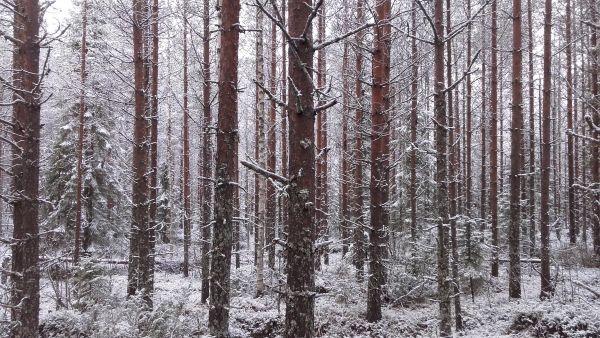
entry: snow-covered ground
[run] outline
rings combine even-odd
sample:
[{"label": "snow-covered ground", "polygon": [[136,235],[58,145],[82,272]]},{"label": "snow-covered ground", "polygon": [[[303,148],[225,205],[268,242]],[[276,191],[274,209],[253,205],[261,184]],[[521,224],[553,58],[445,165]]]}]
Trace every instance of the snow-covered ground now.
[{"label": "snow-covered ground", "polygon": [[[508,300],[506,265],[501,266],[501,277],[480,281],[478,291],[473,302],[469,290],[461,296],[465,330],[456,336],[473,337],[600,337],[600,300],[580,284],[600,293],[600,269],[586,268],[574,265],[553,270],[556,286],[556,295],[552,300],[541,302],[539,298],[539,275],[535,264],[524,264],[523,269],[523,298],[519,300]],[[142,311],[140,299],[125,300],[126,272],[122,267],[97,280],[103,284],[102,302],[88,307],[83,314],[77,310],[56,310],[55,290],[47,277],[42,282],[42,304],[41,319],[47,332],[54,332],[56,337],[135,337],[207,337],[208,306],[200,303],[200,278],[196,270],[188,279],[177,273],[156,272],[155,310],[151,313]],[[366,323],[366,283],[357,283],[351,263],[336,253],[331,255],[331,263],[318,273],[317,286],[324,292],[316,299],[316,334],[320,337],[437,337],[437,302],[427,299],[409,304],[384,307],[382,322],[372,324]],[[251,255],[242,257],[242,268],[233,270],[230,330],[233,337],[279,337],[284,324],[285,304],[275,290],[279,290],[276,273],[267,273],[266,282],[271,291],[261,298],[254,298],[254,277]],[[427,281],[433,290],[436,281]]]}]

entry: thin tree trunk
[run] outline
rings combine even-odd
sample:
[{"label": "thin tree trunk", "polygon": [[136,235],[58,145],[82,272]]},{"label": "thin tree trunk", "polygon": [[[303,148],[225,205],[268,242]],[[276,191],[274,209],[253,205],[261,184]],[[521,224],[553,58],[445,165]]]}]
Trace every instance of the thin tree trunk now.
[{"label": "thin tree trunk", "polygon": [[[258,30],[256,40],[256,122],[257,126],[256,145],[255,143],[258,164],[261,168],[265,168],[267,163],[266,148],[266,136],[265,95],[258,85],[265,86],[264,64],[263,23],[264,14],[261,9],[257,8],[257,13],[256,17]],[[257,206],[255,241],[256,269],[256,297],[263,296],[265,287],[264,282],[264,257],[265,235],[266,220],[267,198],[267,187],[265,178],[256,174],[257,186],[256,202]]]},{"label": "thin tree trunk", "polygon": [[541,199],[540,214],[541,252],[541,292],[540,296],[542,299],[550,297],[553,292],[550,277],[549,218],[549,194],[550,176],[551,132],[551,94],[551,74],[552,51],[551,46],[552,0],[545,0],[544,41],[544,59],[543,63],[544,67],[543,78],[543,116],[542,127],[543,131],[542,146],[541,173]]},{"label": "thin tree trunk", "polygon": [[[364,264],[366,253],[364,246],[365,239],[363,225],[363,206],[364,202],[363,197],[363,131],[364,119],[363,98],[364,96],[362,84],[363,66],[363,58],[362,51],[364,40],[364,31],[356,33],[356,52],[355,71],[356,75],[355,90],[356,101],[355,124],[354,172],[354,200],[353,211],[355,224],[353,233],[354,241],[355,253],[353,262],[356,270],[357,281],[362,281],[364,273]],[[357,20],[360,25],[364,22],[364,0],[357,0]]]},{"label": "thin tree trunk", "polygon": [[491,19],[491,72],[490,79],[491,83],[490,100],[490,111],[491,115],[490,122],[490,193],[489,197],[490,203],[491,224],[492,236],[492,260],[491,273],[493,277],[498,277],[498,253],[499,249],[498,232],[498,125],[498,82],[497,33],[498,29],[497,24],[497,0],[492,0]]},{"label": "thin tree trunk", "polygon": [[83,0],[82,5],[82,34],[81,41],[80,64],[80,86],[79,119],[77,153],[77,160],[76,213],[76,217],[73,260],[74,265],[79,263],[81,240],[80,240],[82,225],[82,206],[83,202],[82,198],[83,182],[83,166],[85,131],[85,114],[86,110],[85,97],[85,83],[87,75],[86,70],[87,42],[87,0]]},{"label": "thin tree trunk", "polygon": [[[573,133],[573,89],[572,58],[572,45],[571,0],[567,0],[566,5],[565,31],[566,39],[566,62],[567,72],[566,76],[567,96],[567,130]],[[568,215],[569,239],[571,244],[575,244],[577,239],[577,233],[575,219],[575,202],[574,179],[575,175],[574,170],[574,143],[573,136],[568,132],[567,136],[568,150],[567,148],[568,165]]]},{"label": "thin tree trunk", "polygon": [[[416,193],[417,181],[416,169],[417,163],[417,137],[418,115],[418,80],[419,75],[418,52],[416,38],[411,40],[411,114],[410,123],[411,143],[410,166],[410,187],[409,191],[410,205],[410,214],[411,224],[410,229],[411,237],[411,241],[415,242],[417,238],[417,197]],[[412,4],[411,25],[411,34],[416,37],[417,31],[417,25],[416,21],[417,11],[417,0],[413,0]]]},{"label": "thin tree trunk", "polygon": [[149,231],[150,258],[149,259],[149,285],[154,285],[154,259],[156,242],[157,220],[157,208],[158,184],[158,71],[159,53],[158,10],[159,12],[158,0],[153,0],[151,12],[152,46],[152,66],[151,89],[151,112],[150,167],[151,171],[150,184]]},{"label": "thin tree trunk", "polygon": [[535,173],[536,169],[535,162],[535,124],[534,120],[535,112],[534,85],[533,36],[533,28],[532,7],[531,0],[527,0],[528,22],[528,47],[529,69],[528,79],[529,97],[529,182],[529,195],[528,199],[529,213],[529,255],[532,257],[535,253],[535,240],[536,236],[535,223],[535,180],[536,176]]},{"label": "thin tree trunk", "polygon": [[209,178],[212,178],[212,139],[211,86],[210,61],[210,0],[203,0],[203,63],[202,61],[203,89],[202,99],[203,105],[203,125],[204,143],[202,151],[203,165],[203,201],[202,206],[203,210],[201,236],[202,241],[201,246],[201,278],[202,282],[201,291],[201,302],[205,303],[209,296],[210,256],[211,219],[213,184]]},{"label": "thin tree trunk", "polygon": [[436,188],[435,202],[438,219],[437,224],[437,239],[438,243],[437,254],[437,278],[440,320],[440,335],[444,338],[452,335],[450,282],[449,269],[449,236],[448,185],[448,169],[447,156],[448,142],[447,115],[445,97],[444,62],[444,28],[443,17],[444,9],[443,0],[435,0],[434,5],[434,24],[436,33],[434,37],[434,76],[435,80],[434,93],[434,112],[436,155],[436,170],[435,174]]},{"label": "thin tree trunk", "polygon": [[[459,332],[462,328],[462,322],[460,298],[460,287],[458,271],[458,246],[456,224],[458,197],[459,163],[460,159],[459,144],[455,145],[460,137],[458,110],[458,104],[456,107],[456,117],[454,116],[453,95],[453,90],[448,90],[447,95],[447,118],[449,130],[448,135],[449,152],[448,175],[450,180],[448,190],[449,199],[450,233],[451,256],[452,255],[451,265],[453,296],[456,328]],[[448,87],[452,86],[452,41],[448,40],[446,52],[447,56],[446,60],[447,84]],[[451,16],[451,0],[446,0],[446,30],[449,35],[452,29]]]},{"label": "thin tree trunk", "polygon": [[348,77],[349,75],[349,42],[344,42],[343,50],[342,73],[342,143],[341,156],[342,160],[340,177],[341,179],[341,191],[340,195],[341,199],[341,212],[342,216],[340,226],[340,232],[342,239],[342,255],[344,258],[348,251],[349,243],[348,237],[349,235],[349,221],[350,217],[349,206],[349,181],[352,177],[348,174],[350,169],[348,155],[349,155],[348,134],[348,117],[350,113],[349,102],[349,95],[350,85]]},{"label": "thin tree trunk", "polygon": [[17,0],[14,7],[13,36],[16,40],[13,49],[13,86],[20,91],[13,93],[13,115],[12,140],[15,146],[12,147],[12,191],[13,219],[11,283],[11,321],[18,324],[12,326],[10,337],[38,337],[39,309],[39,268],[38,264],[39,248],[39,225],[38,221],[40,148],[40,106],[41,88],[38,84],[39,80],[39,55],[40,51],[39,32],[41,18],[38,0]]},{"label": "thin tree trunk", "polygon": [[[327,117],[326,111],[321,111],[317,116],[317,136],[318,140],[317,151],[322,153],[317,163],[319,164],[318,181],[318,196],[319,204],[317,213],[318,225],[317,233],[326,243],[328,240],[328,170],[328,162]],[[318,51],[317,66],[317,84],[319,88],[324,89],[326,85],[326,48],[323,48]],[[320,42],[325,40],[326,18],[325,5],[323,4],[320,11],[318,25],[318,36]],[[324,245],[318,252],[318,256],[323,255],[324,264],[328,264],[328,246]],[[317,263],[319,266],[320,260],[317,256]],[[327,103],[323,100],[319,105]]]},{"label": "thin tree trunk", "polygon": [[[276,192],[273,184],[269,183],[267,186],[267,203],[268,207],[266,213],[266,243],[268,247],[268,265],[270,269],[275,269],[275,246],[273,242],[275,238],[276,230]],[[271,172],[275,172],[276,168],[276,102],[270,99],[269,111],[267,125],[268,128],[267,133],[267,169]],[[270,65],[269,84],[271,93],[275,95],[277,89],[276,85],[277,79],[277,62],[276,57],[277,51],[276,24],[273,20],[271,26]]]},{"label": "thin tree trunk", "polygon": [[189,141],[189,129],[188,90],[188,58],[187,35],[188,26],[187,13],[187,1],[184,6],[183,59],[183,142],[183,165],[182,169],[183,185],[183,201],[184,207],[183,224],[184,238],[183,277],[189,277],[189,253],[191,238],[191,203],[190,164]]},{"label": "thin tree trunk", "polygon": [[228,337],[230,289],[230,280],[233,218],[235,213],[234,209],[235,181],[237,177],[238,155],[238,70],[239,19],[240,7],[240,0],[232,0],[221,3],[221,24],[219,57],[218,100],[219,104],[216,163],[215,212],[216,227],[214,227],[211,266],[210,301],[208,324],[211,335],[219,337]]},{"label": "thin tree trunk", "polygon": [[[600,133],[598,130],[600,126],[600,114],[598,111],[598,96],[599,92],[598,75],[599,68],[597,36],[596,29],[592,28],[591,42],[592,64],[591,66],[592,96],[594,100],[592,117],[593,129],[590,134],[595,140],[600,140]],[[592,221],[593,250],[596,256],[600,258],[600,192],[595,192],[590,198],[593,206],[591,215]],[[592,142],[591,147],[591,178],[593,183],[597,185],[600,184],[600,147],[597,142]],[[596,0],[591,1],[592,22],[597,25],[597,9]]]},{"label": "thin tree trunk", "polygon": [[520,184],[522,139],[523,117],[522,68],[522,53],[521,0],[513,0],[512,19],[513,26],[512,27],[513,46],[512,55],[512,91],[511,144],[510,189],[510,206],[509,213],[510,217],[508,230],[509,254],[509,294],[510,298],[521,298],[520,243],[520,195],[521,197]]}]

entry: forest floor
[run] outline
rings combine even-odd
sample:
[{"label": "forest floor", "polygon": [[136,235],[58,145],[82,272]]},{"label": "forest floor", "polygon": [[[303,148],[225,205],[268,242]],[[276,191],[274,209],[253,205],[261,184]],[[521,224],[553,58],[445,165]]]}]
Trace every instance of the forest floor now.
[{"label": "forest floor", "polygon": [[[122,266],[109,269],[103,267],[100,274],[93,274],[94,268],[88,269],[87,285],[65,290],[67,283],[52,281],[46,273],[41,284],[41,318],[43,337],[207,337],[208,305],[200,303],[200,277],[196,268],[188,279],[176,271],[156,271],[154,309],[151,313],[142,311],[141,299],[125,299],[126,271]],[[506,265],[501,265],[499,278],[486,278],[477,282],[477,291],[473,302],[468,287],[461,296],[463,312],[464,330],[454,336],[473,337],[600,337],[600,298],[596,293],[600,292],[600,269],[571,266],[552,269],[556,288],[555,296],[549,301],[539,301],[539,266],[530,263],[522,266],[523,298],[519,300],[508,300]],[[410,294],[422,293],[408,301],[389,301],[383,311],[383,318],[380,322],[372,324],[365,321],[366,301],[366,282],[357,283],[352,263],[336,252],[330,255],[331,262],[318,272],[316,283],[320,293],[316,300],[316,335],[320,337],[437,337],[438,321],[438,305],[426,291],[435,289],[435,279],[425,278],[419,286],[410,290]],[[265,281],[270,292],[260,298],[254,298],[255,284],[252,256],[242,256],[242,268],[232,270],[232,290],[230,326],[232,337],[279,337],[284,325],[285,303],[279,297],[276,274],[267,272]],[[8,311],[0,309],[0,321],[8,319]],[[57,294],[62,302],[71,306],[57,309]],[[73,298],[79,293],[84,300],[78,303]],[[72,278],[70,285],[77,284],[77,280]]]}]

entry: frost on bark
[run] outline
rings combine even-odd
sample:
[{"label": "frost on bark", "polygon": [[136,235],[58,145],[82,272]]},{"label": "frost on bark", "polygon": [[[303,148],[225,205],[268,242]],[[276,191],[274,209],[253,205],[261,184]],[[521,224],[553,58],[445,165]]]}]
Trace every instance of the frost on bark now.
[{"label": "frost on bark", "polygon": [[435,177],[436,187],[435,201],[437,218],[437,241],[438,245],[437,252],[437,278],[440,320],[440,335],[444,337],[451,336],[452,332],[450,291],[451,287],[451,282],[449,274],[449,232],[448,185],[447,140],[448,136],[447,123],[447,116],[445,96],[444,63],[444,50],[445,43],[444,38],[443,7],[443,0],[435,0],[434,7],[434,24],[435,28],[434,45],[434,119],[435,127],[436,167]]},{"label": "frost on bark", "polygon": [[82,196],[83,188],[83,165],[85,132],[85,114],[86,110],[85,99],[85,81],[87,76],[86,71],[87,43],[87,0],[84,0],[82,4],[82,34],[81,41],[80,64],[80,83],[81,87],[80,92],[78,136],[77,153],[77,164],[76,173],[77,177],[76,196],[76,217],[73,259],[74,264],[78,263],[80,255],[83,200]]},{"label": "frost on bark", "polygon": [[184,2],[183,25],[183,100],[182,123],[183,130],[182,169],[183,191],[183,239],[184,243],[183,262],[183,277],[189,277],[189,263],[191,236],[191,200],[190,163],[189,128],[188,121],[189,121],[188,98],[188,59],[187,32],[188,28],[187,15],[187,2]]},{"label": "frost on bark", "polygon": [[498,79],[497,34],[498,30],[497,23],[497,0],[492,0],[491,6],[491,65],[490,80],[491,84],[490,95],[490,159],[490,188],[489,197],[491,221],[492,243],[492,252],[491,275],[498,278],[499,269],[498,254],[499,247],[498,232]]},{"label": "frost on bark", "polygon": [[291,338],[312,337],[314,333],[314,250],[313,241],[314,227],[315,169],[314,126],[315,118],[312,94],[314,89],[312,75],[314,51],[312,47],[312,26],[306,24],[311,14],[311,9],[304,0],[289,0],[288,5],[288,32],[292,39],[288,46],[289,71],[288,102],[293,103],[288,105],[289,133],[289,202],[288,265],[285,337]]},{"label": "frost on bark", "polygon": [[208,325],[211,334],[218,337],[227,337],[229,321],[230,280],[232,245],[232,233],[234,212],[234,199],[237,187],[234,183],[237,177],[238,153],[238,113],[237,109],[238,99],[238,70],[239,21],[240,5],[239,0],[230,0],[222,3],[220,8],[221,12],[218,91],[219,110],[217,128],[216,178],[215,199],[215,221],[212,250],[210,293],[210,303]]},{"label": "frost on bark", "polygon": [[[275,255],[276,251],[273,243],[276,233],[276,214],[277,210],[276,191],[274,184],[268,182],[266,193],[268,207],[266,211],[266,216],[265,239],[267,247],[268,268],[275,269]],[[276,122],[277,106],[275,100],[270,100],[269,111],[267,125],[267,152],[266,167],[269,172],[276,172],[276,145],[277,141],[276,128]],[[270,55],[269,90],[274,96],[277,89],[277,31],[275,21],[271,21],[270,48]]]},{"label": "frost on bark", "polygon": [[389,217],[386,205],[389,199],[389,157],[390,153],[389,144],[389,93],[391,38],[391,27],[390,22],[391,0],[383,0],[376,3],[376,19],[374,49],[372,68],[373,79],[372,94],[372,106],[371,117],[372,121],[371,140],[371,166],[370,189],[371,200],[370,241],[369,251],[370,257],[370,271],[368,283],[367,320],[373,322],[380,320],[382,316],[381,311],[382,293],[385,282],[385,275],[383,261],[387,247],[385,231],[388,225]]},{"label": "frost on bark", "polygon": [[[260,87],[265,85],[264,64],[264,60],[263,21],[264,15],[261,9],[257,8],[256,17],[258,30],[256,40],[256,123],[256,137],[255,152],[259,166],[266,169],[266,121],[265,98],[265,93]],[[255,179],[257,180],[256,186],[257,188],[256,201],[257,209],[255,233],[256,283],[256,297],[263,296],[265,287],[264,280],[264,256],[266,215],[267,203],[267,182],[265,178],[257,174]]]},{"label": "frost on bark", "polygon": [[550,173],[551,137],[550,131],[551,123],[551,83],[552,79],[551,66],[552,57],[551,38],[551,28],[552,4],[551,0],[545,0],[544,41],[543,81],[542,128],[542,147],[541,170],[541,202],[540,211],[541,255],[541,291],[540,298],[544,299],[550,297],[553,292],[550,277],[550,252],[549,229],[550,225],[549,202]]},{"label": "frost on bark", "polygon": [[149,259],[150,261],[148,202],[149,185],[147,173],[148,169],[149,153],[148,130],[146,108],[146,78],[144,44],[144,35],[146,20],[146,5],[144,0],[134,0],[132,17],[133,29],[134,91],[134,127],[132,159],[133,159],[132,208],[132,222],[130,236],[130,245],[128,275],[128,295],[133,295],[139,290],[143,290],[145,300],[150,306],[151,298],[149,280]]},{"label": "frost on bark", "polygon": [[201,253],[201,277],[202,281],[201,292],[201,302],[205,303],[209,296],[210,256],[211,218],[212,204],[213,182],[208,178],[212,178],[212,133],[211,129],[212,124],[211,105],[210,52],[210,0],[203,0],[203,35],[202,39],[203,47],[202,76],[203,76],[202,89],[203,128],[204,142],[202,152],[203,163],[202,206]]},{"label": "frost on bark", "polygon": [[[364,154],[363,139],[365,111],[363,107],[364,94],[363,91],[363,49],[365,33],[363,31],[356,33],[356,49],[355,72],[356,76],[355,83],[356,108],[355,117],[355,142],[353,154],[354,166],[354,173],[352,210],[354,225],[353,233],[354,249],[354,254],[353,263],[355,267],[358,281],[362,281],[364,274],[364,264],[366,257],[364,228],[363,230],[364,215],[363,208],[364,203],[363,178],[363,169]],[[357,0],[357,20],[360,25],[365,21],[364,14],[364,0]]]},{"label": "frost on bark", "polygon": [[13,47],[12,73],[13,97],[12,156],[11,171],[13,175],[11,191],[13,210],[13,235],[11,277],[11,320],[16,324],[11,328],[10,336],[15,338],[26,337],[37,337],[39,318],[39,281],[40,275],[38,263],[39,245],[38,201],[39,193],[40,141],[40,123],[41,91],[39,71],[39,58],[40,48],[39,33],[41,17],[38,0],[17,0],[14,7],[13,36],[16,40]]},{"label": "frost on bark", "polygon": [[521,181],[520,175],[521,171],[521,164],[523,117],[522,68],[522,35],[521,0],[513,0],[512,9],[512,36],[513,40],[512,57],[512,98],[511,109],[512,113],[511,122],[511,129],[510,176],[509,180],[510,186],[510,198],[508,235],[509,255],[509,294],[510,298],[521,298],[521,292],[520,245],[520,223],[521,217],[520,213]]}]

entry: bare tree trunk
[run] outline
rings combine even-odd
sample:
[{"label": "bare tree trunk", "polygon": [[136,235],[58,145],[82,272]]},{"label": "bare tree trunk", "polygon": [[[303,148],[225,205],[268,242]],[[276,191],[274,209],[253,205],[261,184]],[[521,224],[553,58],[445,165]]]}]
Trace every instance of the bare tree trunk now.
[{"label": "bare tree trunk", "polygon": [[434,5],[434,24],[435,28],[434,45],[434,76],[435,80],[434,93],[434,120],[435,126],[436,162],[435,180],[437,185],[435,198],[435,202],[438,219],[437,230],[438,243],[437,262],[438,267],[437,276],[440,322],[440,335],[444,338],[452,335],[450,282],[449,269],[449,237],[448,183],[447,143],[448,141],[447,116],[445,96],[444,63],[444,50],[445,45],[443,15],[444,9],[443,0],[435,0]]},{"label": "bare tree trunk", "polygon": [[342,160],[340,177],[341,181],[341,190],[340,194],[341,200],[341,211],[340,234],[342,238],[342,255],[344,258],[348,251],[349,243],[348,237],[349,235],[349,222],[350,217],[349,202],[349,181],[351,177],[349,173],[350,166],[348,157],[349,153],[348,136],[348,117],[350,113],[349,102],[349,95],[350,85],[348,77],[349,75],[349,42],[344,42],[343,50],[342,73],[342,143],[341,156]]},{"label": "bare tree trunk", "polygon": [[[458,246],[456,224],[456,218],[458,210],[458,202],[459,196],[458,191],[460,152],[459,148],[460,130],[458,104],[456,107],[456,117],[453,102],[453,90],[447,90],[447,118],[449,130],[448,132],[449,156],[448,170],[449,184],[448,189],[450,225],[450,240],[452,260],[451,261],[452,285],[456,328],[459,332],[462,328],[462,322],[460,298],[460,288],[458,270]],[[453,83],[452,72],[452,41],[448,40],[446,44],[446,62],[447,86],[451,87]],[[446,28],[447,34],[450,34],[452,29],[451,16],[451,0],[446,0]],[[456,93],[457,98],[459,93]]]},{"label": "bare tree trunk", "polygon": [[536,177],[535,172],[536,168],[535,161],[535,124],[534,120],[535,112],[534,86],[533,49],[533,28],[532,7],[531,0],[527,0],[528,22],[528,46],[529,68],[528,80],[529,92],[529,183],[529,195],[528,199],[529,213],[529,255],[534,257],[535,251],[535,240],[536,236],[535,223],[535,179]]},{"label": "bare tree trunk", "polygon": [[184,22],[183,35],[183,120],[182,124],[183,128],[183,165],[182,169],[183,185],[183,201],[184,209],[183,221],[184,243],[183,274],[184,278],[189,276],[189,252],[191,240],[191,203],[190,164],[189,141],[189,129],[188,90],[188,57],[187,36],[188,30],[187,9],[187,2],[185,0],[183,18]]},{"label": "bare tree trunk", "polygon": [[[600,114],[598,111],[598,96],[599,92],[598,79],[598,73],[599,69],[597,32],[595,28],[591,28],[592,32],[591,39],[591,56],[592,60],[591,69],[592,95],[594,102],[592,116],[593,129],[591,131],[591,137],[599,141],[600,137],[600,132],[597,131],[600,124]],[[591,213],[592,223],[593,249],[596,256],[600,257],[600,192],[595,192],[590,198],[594,206]],[[597,142],[592,142],[591,149],[591,179],[594,184],[600,184],[600,147]],[[597,7],[596,0],[591,0],[592,23],[597,24]]]},{"label": "bare tree trunk", "polygon": [[[264,92],[259,86],[264,86],[265,82],[264,70],[264,66],[263,21],[264,15],[261,9],[257,8],[257,13],[256,17],[258,30],[256,40],[256,79],[257,83],[256,88],[256,128],[257,132],[255,144],[258,164],[262,168],[266,168],[267,157],[265,153],[267,151],[265,141],[266,141],[265,98]],[[266,179],[256,174],[257,185],[256,183],[257,191],[256,198],[257,211],[255,235],[256,277],[256,297],[263,296],[265,287],[264,282],[264,257],[265,235],[267,200],[267,190]]]},{"label": "bare tree trunk", "polygon": [[376,322],[382,318],[381,309],[381,299],[385,282],[385,275],[383,261],[387,247],[385,230],[388,225],[389,217],[386,205],[389,199],[389,136],[389,93],[391,38],[391,27],[390,22],[391,0],[384,0],[376,2],[376,25],[374,31],[374,44],[372,69],[373,81],[371,103],[372,107],[371,116],[372,121],[371,140],[371,161],[370,194],[371,198],[370,241],[369,251],[370,257],[370,271],[368,283],[367,310],[366,316],[368,322]]},{"label": "bare tree trunk", "polygon": [[11,321],[17,324],[11,327],[10,338],[38,337],[39,309],[39,268],[38,264],[39,246],[39,229],[38,212],[39,198],[40,134],[41,127],[40,123],[41,91],[39,69],[39,55],[40,51],[39,30],[41,21],[40,8],[38,0],[17,0],[14,7],[13,36],[16,41],[13,47],[12,78],[14,88],[18,90],[13,92],[12,161],[11,169],[12,175],[12,189],[13,221],[11,283]]},{"label": "bare tree trunk", "polygon": [[288,51],[290,80],[288,102],[295,102],[288,105],[289,131],[289,170],[291,178],[289,186],[289,214],[287,295],[285,337],[292,338],[312,337],[314,333],[314,248],[313,237],[315,185],[314,121],[313,85],[312,72],[314,52],[312,45],[312,27],[308,22],[312,9],[302,0],[289,0],[288,23],[288,31],[291,39]]},{"label": "bare tree trunk", "polygon": [[[418,115],[418,87],[419,75],[418,54],[417,41],[413,38],[411,41],[411,114],[410,123],[411,143],[410,166],[410,187],[409,191],[410,205],[410,214],[411,224],[410,229],[411,237],[411,241],[415,242],[417,237],[417,194],[416,196],[417,180],[416,170],[417,162],[417,137]],[[412,4],[411,25],[411,34],[416,37],[417,31],[417,25],[416,21],[417,11],[417,0],[413,0]]]},{"label": "bare tree trunk", "polygon": [[[317,208],[317,235],[326,242],[328,239],[328,177],[327,173],[328,160],[327,127],[327,116],[326,111],[321,111],[317,116],[317,152],[322,153],[318,160],[317,185],[317,199],[318,203]],[[317,66],[317,87],[324,91],[326,84],[326,49],[323,48],[318,51]],[[318,38],[321,42],[325,40],[326,19],[325,6],[323,3],[320,10],[318,22]],[[317,251],[317,266],[321,265],[319,256],[323,255],[324,264],[328,264],[328,246],[326,245]],[[326,100],[320,100],[319,105],[325,104]]]},{"label": "bare tree trunk", "polygon": [[[145,20],[146,22],[145,3],[141,0],[133,0],[133,49],[134,71],[135,106],[133,161],[133,171],[132,203],[133,205],[130,244],[128,280],[128,295],[134,295],[138,289],[143,289],[147,276],[148,242],[147,238],[148,232],[148,189],[149,185],[147,173],[149,148],[146,107],[146,78],[144,60],[144,44],[143,39]],[[149,290],[143,290],[146,302],[151,302]]]},{"label": "bare tree trunk", "polygon": [[[363,197],[363,128],[364,116],[363,101],[364,95],[362,87],[363,61],[362,51],[364,40],[364,32],[360,31],[356,36],[356,60],[355,64],[356,70],[355,94],[356,98],[355,129],[354,170],[354,200],[353,211],[355,224],[353,233],[354,241],[355,253],[353,262],[355,267],[358,281],[362,281],[364,273],[364,264],[366,253],[364,246],[365,239],[363,225],[363,206],[364,202]],[[360,25],[364,22],[364,0],[357,0],[357,20]]]},{"label": "bare tree trunk", "polygon": [[541,257],[541,292],[540,297],[543,299],[550,297],[553,292],[550,277],[549,218],[549,202],[550,168],[551,140],[550,128],[552,123],[550,114],[551,106],[551,74],[552,51],[551,46],[552,0],[545,0],[544,41],[544,59],[543,63],[544,67],[543,78],[543,116],[542,127],[543,131],[542,146],[541,173],[541,204],[540,209]]},{"label": "bare tree trunk", "polygon": [[492,260],[491,273],[493,277],[498,277],[499,270],[498,257],[499,246],[498,235],[498,125],[498,82],[497,33],[498,29],[497,24],[497,0],[492,0],[491,19],[491,73],[490,77],[491,83],[490,111],[491,115],[490,122],[490,194],[489,198],[490,202],[491,226],[492,236]]},{"label": "bare tree trunk", "polygon": [[82,1],[82,34],[81,41],[80,64],[80,86],[79,119],[77,153],[77,175],[76,179],[77,183],[76,190],[76,217],[73,260],[73,264],[78,264],[80,253],[80,240],[82,225],[82,210],[83,170],[83,166],[85,130],[85,114],[86,110],[85,99],[85,83],[87,75],[86,70],[87,42],[87,0]]},{"label": "bare tree trunk", "polygon": [[152,46],[152,67],[151,90],[151,117],[150,162],[151,171],[150,184],[149,233],[150,254],[149,263],[149,275],[150,283],[153,288],[154,280],[154,259],[158,225],[157,220],[158,173],[158,73],[159,51],[158,13],[159,9],[158,4],[158,0],[153,0],[151,12]]},{"label": "bare tree trunk", "polygon": [[209,296],[210,257],[211,219],[213,184],[209,178],[212,178],[212,140],[211,85],[210,62],[210,0],[203,0],[203,60],[202,64],[203,86],[203,92],[202,96],[204,125],[203,123],[204,143],[202,151],[203,163],[203,202],[202,206],[203,210],[201,236],[202,241],[201,248],[201,277],[202,281],[201,292],[201,302],[205,303]]},{"label": "bare tree trunk", "polygon": [[228,336],[230,288],[230,278],[234,208],[235,183],[238,163],[238,113],[237,109],[238,97],[238,64],[239,22],[240,4],[239,0],[232,0],[221,3],[221,25],[219,59],[218,100],[219,104],[216,165],[215,214],[216,225],[214,228],[211,267],[210,302],[208,326],[211,334],[220,338]]},{"label": "bare tree trunk", "polygon": [[[487,130],[488,126],[487,115],[487,92],[488,88],[486,87],[487,75],[487,56],[485,51],[488,46],[487,45],[486,35],[482,33],[481,56],[481,113],[480,122],[481,144],[481,160],[480,183],[480,242],[484,242],[485,237],[484,234],[487,223],[486,204],[487,206],[487,172],[486,168],[487,158]],[[481,31],[485,33],[486,27],[486,14],[484,8],[481,15]]]},{"label": "bare tree trunk", "polygon": [[513,0],[512,21],[513,25],[512,76],[512,96],[511,139],[511,148],[510,187],[510,218],[508,231],[509,253],[509,296],[512,298],[521,298],[521,292],[520,245],[520,192],[521,153],[523,118],[522,67],[522,53],[521,0]]},{"label": "bare tree trunk", "polygon": [[[276,230],[276,213],[277,209],[276,192],[273,184],[269,183],[266,191],[268,207],[266,211],[266,243],[268,246],[268,265],[270,269],[275,269],[275,246],[273,242],[275,238]],[[270,104],[267,125],[268,128],[267,133],[267,169],[271,172],[275,172],[276,168],[276,102],[270,99]],[[269,85],[271,94],[275,95],[277,88],[277,62],[276,58],[277,50],[277,33],[275,21],[272,21],[271,27],[270,64]]]},{"label": "bare tree trunk", "polygon": [[[567,130],[573,133],[573,85],[572,62],[572,45],[571,0],[567,0],[566,5],[565,31],[566,41],[566,62],[567,72],[566,76],[567,96]],[[567,148],[568,165],[568,211],[569,239],[571,244],[575,244],[577,240],[577,230],[575,220],[575,202],[574,179],[575,175],[574,170],[574,143],[573,136],[568,132],[567,136],[568,150]]]},{"label": "bare tree trunk", "polygon": [[[286,108],[281,108],[281,172],[284,177],[288,177],[288,120]],[[283,102],[287,102],[287,85],[288,87],[287,78],[288,75],[287,70],[287,66],[286,35],[282,30],[281,59],[281,98]],[[288,215],[287,198],[282,196],[281,199],[280,211],[281,215],[281,228],[283,236],[279,236],[285,238],[288,231],[287,227],[288,221]],[[286,28],[286,6],[287,0],[281,0],[281,25]]]}]

